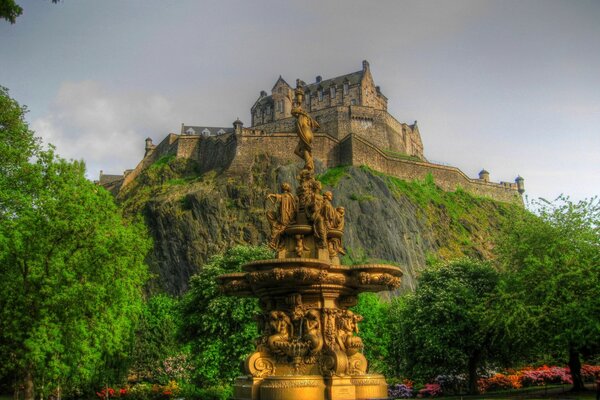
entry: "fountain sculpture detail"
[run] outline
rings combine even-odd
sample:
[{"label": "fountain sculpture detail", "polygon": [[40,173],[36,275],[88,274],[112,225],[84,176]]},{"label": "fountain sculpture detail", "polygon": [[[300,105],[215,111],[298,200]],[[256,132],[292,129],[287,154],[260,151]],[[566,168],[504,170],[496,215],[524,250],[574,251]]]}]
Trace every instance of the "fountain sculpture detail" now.
[{"label": "fountain sculpture detail", "polygon": [[276,252],[276,259],[255,261],[244,265],[242,273],[225,274],[219,277],[220,286],[224,293],[235,296],[258,297],[262,313],[259,318],[259,329],[262,335],[256,343],[256,351],[247,358],[244,367],[244,374],[235,381],[234,398],[240,400],[338,400],[387,399],[387,385],[384,376],[368,373],[367,360],[362,353],[363,343],[358,334],[358,324],[363,318],[348,309],[357,303],[357,296],[360,292],[392,290],[399,287],[402,273],[398,267],[378,264],[347,266],[340,265],[339,254],[343,254],[344,208],[332,206],[333,196],[331,192],[322,193],[321,183],[315,179],[312,152],[313,130],[318,129],[318,123],[302,109],[304,95],[302,82],[298,80],[293,101],[292,115],[297,119],[297,133],[300,141],[294,152],[304,160],[304,168],[299,172],[296,196],[292,193],[290,184],[283,183],[281,193],[267,195],[267,202],[273,209],[266,213],[272,229],[269,244]]}]

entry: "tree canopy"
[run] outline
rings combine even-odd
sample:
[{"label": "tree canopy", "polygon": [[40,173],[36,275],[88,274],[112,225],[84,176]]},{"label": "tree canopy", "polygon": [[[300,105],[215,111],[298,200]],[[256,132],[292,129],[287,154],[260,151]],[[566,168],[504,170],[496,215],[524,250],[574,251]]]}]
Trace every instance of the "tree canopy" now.
[{"label": "tree canopy", "polygon": [[141,304],[141,288],[148,274],[143,260],[150,246],[145,229],[139,224],[125,222],[110,193],[86,179],[84,162],[64,160],[56,156],[52,148],[44,150],[24,121],[25,110],[9,97],[6,88],[0,90],[0,357],[0,377],[12,377],[17,384],[25,383],[27,398],[32,398],[34,386],[45,393],[57,387],[80,389],[97,373],[107,358],[119,356],[129,339]]},{"label": "tree canopy", "polygon": [[436,265],[426,268],[420,277],[418,286],[415,292],[396,299],[392,305],[393,341],[397,344],[402,370],[409,376],[428,381],[439,375],[457,374],[469,374],[469,392],[476,392],[477,368],[494,356],[493,350],[490,346],[492,330],[485,324],[483,318],[489,303],[490,294],[493,294],[499,279],[499,274],[490,264],[468,259],[462,259],[442,265]]},{"label": "tree canopy", "polygon": [[191,345],[192,354],[196,357],[196,379],[201,385],[206,386],[230,382],[240,374],[240,364],[254,349],[254,340],[259,336],[255,318],[260,311],[257,298],[240,298],[225,296],[220,293],[216,277],[222,274],[241,271],[241,266],[245,263],[255,260],[272,258],[272,251],[266,247],[240,246],[232,248],[220,255],[213,256],[209,262],[203,266],[201,271],[190,279],[190,288],[181,300],[182,339]]},{"label": "tree canopy", "polygon": [[524,219],[515,220],[507,234],[501,241],[499,250],[501,263],[505,271],[500,293],[496,302],[496,322],[503,322],[507,340],[515,344],[517,349],[526,350],[525,355],[528,360],[544,358],[554,361],[568,362],[573,379],[574,389],[583,389],[580,370],[581,358],[600,354],[600,203],[597,198],[575,202],[561,195],[553,204],[542,199],[534,203],[538,215],[531,215]]}]

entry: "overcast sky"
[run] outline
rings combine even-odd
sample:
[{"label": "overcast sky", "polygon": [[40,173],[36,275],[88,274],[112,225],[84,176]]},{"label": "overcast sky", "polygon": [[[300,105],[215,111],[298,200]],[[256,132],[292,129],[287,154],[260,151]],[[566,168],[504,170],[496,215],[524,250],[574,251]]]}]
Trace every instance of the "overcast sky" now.
[{"label": "overcast sky", "polygon": [[427,159],[459,167],[472,178],[484,167],[495,181],[513,181],[518,174],[524,177],[528,196],[552,199],[564,192],[576,200],[600,194],[600,1],[508,1],[268,1],[63,0],[59,4],[38,0],[19,0],[25,11],[14,26],[0,19],[0,84],[9,88],[11,96],[29,107],[28,122],[40,137],[56,146],[62,157],[86,160],[90,178],[97,178],[99,171],[118,173],[135,166],[143,155],[146,136],[159,143],[169,131],[178,133],[182,122],[192,125],[230,126],[237,116],[248,126],[250,122],[249,110],[261,90],[269,91],[280,74],[291,84],[298,78],[311,83],[318,74],[325,79],[361,69],[361,60],[368,59],[375,82],[389,100],[388,111],[403,123],[418,120]]}]

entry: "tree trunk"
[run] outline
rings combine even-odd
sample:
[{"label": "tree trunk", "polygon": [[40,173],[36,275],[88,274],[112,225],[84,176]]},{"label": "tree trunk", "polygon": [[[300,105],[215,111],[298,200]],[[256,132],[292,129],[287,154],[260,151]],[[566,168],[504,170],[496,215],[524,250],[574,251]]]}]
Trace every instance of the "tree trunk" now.
[{"label": "tree trunk", "polygon": [[34,400],[34,385],[33,376],[31,370],[29,370],[25,373],[24,386],[24,400]]},{"label": "tree trunk", "polygon": [[579,351],[574,348],[571,344],[569,347],[569,360],[568,364],[570,371],[572,377],[573,385],[572,391],[581,391],[585,389],[581,373],[581,363],[579,355]]},{"label": "tree trunk", "polygon": [[470,357],[468,363],[468,394],[477,394],[478,392],[477,383],[478,379],[477,372],[477,368],[479,363],[480,353],[479,351],[475,351]]}]

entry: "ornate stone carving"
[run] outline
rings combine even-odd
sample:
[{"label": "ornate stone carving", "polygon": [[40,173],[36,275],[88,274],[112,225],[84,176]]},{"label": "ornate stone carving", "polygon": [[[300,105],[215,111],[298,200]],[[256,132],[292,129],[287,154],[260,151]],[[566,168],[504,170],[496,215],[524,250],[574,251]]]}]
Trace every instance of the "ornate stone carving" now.
[{"label": "ornate stone carving", "polygon": [[313,309],[306,312],[304,316],[304,320],[303,331],[304,329],[303,339],[308,342],[310,346],[309,355],[313,356],[320,352],[322,348],[324,343],[322,334],[321,329],[320,315],[319,310]]},{"label": "ornate stone carving", "polygon": [[274,374],[276,370],[275,367],[275,360],[270,357],[269,354],[262,352],[254,352],[246,361],[246,372],[254,377],[263,378]]},{"label": "ornate stone carving", "polygon": [[267,340],[267,344],[269,349],[272,354],[283,354],[282,347],[287,343],[290,338],[292,327],[290,318],[282,311],[272,311],[270,314],[269,323],[269,327],[271,333]]},{"label": "ornate stone carving", "polygon": [[342,351],[345,351],[348,356],[352,356],[362,350],[363,346],[362,340],[353,334],[358,333],[358,322],[362,320],[362,316],[355,314],[349,310],[345,310],[337,315],[337,344]]},{"label": "ornate stone carving", "polygon": [[291,188],[288,182],[281,185],[282,194],[270,194],[265,198],[278,206],[276,211],[273,210],[267,211],[266,215],[271,227],[271,235],[269,243],[269,246],[274,249],[278,249],[280,246],[280,236],[290,224],[295,220],[298,204],[296,197],[291,192]]}]

